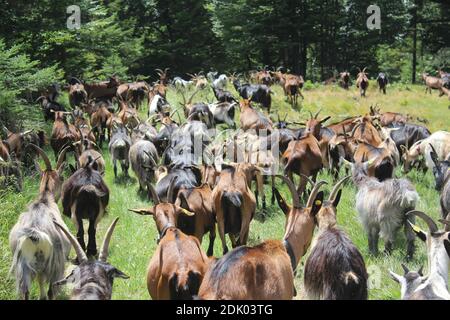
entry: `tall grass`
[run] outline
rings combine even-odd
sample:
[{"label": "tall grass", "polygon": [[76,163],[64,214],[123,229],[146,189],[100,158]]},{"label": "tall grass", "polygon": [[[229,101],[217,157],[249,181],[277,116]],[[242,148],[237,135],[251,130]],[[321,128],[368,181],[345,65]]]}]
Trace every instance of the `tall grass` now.
[{"label": "tall grass", "polygon": [[[111,162],[106,146],[103,151],[107,165],[105,178],[111,192],[108,214],[100,223],[97,233],[99,243],[111,221],[116,217],[120,217],[110,248],[110,262],[131,277],[127,280],[119,279],[115,281],[113,299],[149,299],[146,285],[146,266],[156,247],[157,231],[152,218],[148,216],[139,216],[128,211],[129,208],[148,207],[150,202],[138,195],[137,181],[133,174],[131,179],[114,179]],[[304,92],[305,99],[297,108],[292,108],[284,98],[281,87],[274,85],[273,105],[271,118],[276,119],[276,113],[288,116],[288,121],[302,121],[308,117],[308,111],[315,112],[320,109],[323,116],[332,115],[330,123],[349,116],[367,113],[370,105],[378,104],[383,111],[393,111],[411,114],[413,116],[428,119],[430,131],[449,130],[449,102],[444,98],[439,98],[437,94],[426,95],[422,86],[393,85],[389,87],[387,96],[378,93],[372,81],[366,98],[360,98],[354,86],[349,92],[333,86],[328,87],[318,86]],[[400,264],[405,261],[405,239],[403,232],[399,232],[392,256],[381,254],[377,257],[369,256],[367,238],[358,219],[355,209],[355,196],[356,190],[350,182],[344,187],[342,197],[338,209],[338,222],[340,227],[347,232],[364,257],[370,276],[370,299],[398,299],[400,295],[399,285],[388,276],[388,269],[401,272]],[[16,299],[14,280],[7,275],[12,260],[8,242],[8,235],[18,216],[37,195],[39,176],[25,178],[23,193],[17,193],[7,190],[0,191],[0,299]],[[267,239],[281,239],[284,231],[285,218],[278,206],[270,204],[264,216],[258,211],[250,227],[249,245],[255,245]],[[439,194],[434,189],[434,182],[431,173],[424,174],[413,171],[407,176],[415,185],[421,198],[418,207],[437,219],[439,215]],[[416,239],[417,250],[414,260],[407,265],[416,270],[422,265],[426,265],[426,255],[425,246]],[[302,298],[303,276],[303,265],[307,257],[303,257],[300,263],[295,281],[298,293],[297,299]],[[179,108],[179,104],[182,100],[180,93],[170,90],[168,94],[168,99],[172,106]],[[212,91],[200,92],[193,101],[212,100]],[[286,187],[278,182],[277,186],[290,204],[292,200]],[[215,255],[220,257],[222,250],[218,236],[214,246]],[[318,177],[329,182],[331,188],[331,177],[324,172]],[[38,291],[35,285],[30,296],[34,299],[38,297]],[[206,236],[202,245],[206,252],[209,240]],[[66,220],[67,225],[74,231],[70,218]],[[403,176],[401,170],[397,168],[395,175]],[[266,196],[270,199],[270,191],[267,187]],[[145,111],[141,110],[141,116],[145,118]],[[49,133],[51,128],[47,125],[45,129]],[[183,118],[181,108],[179,117]],[[53,154],[47,147],[48,154]],[[63,293],[59,298],[66,298]]]}]

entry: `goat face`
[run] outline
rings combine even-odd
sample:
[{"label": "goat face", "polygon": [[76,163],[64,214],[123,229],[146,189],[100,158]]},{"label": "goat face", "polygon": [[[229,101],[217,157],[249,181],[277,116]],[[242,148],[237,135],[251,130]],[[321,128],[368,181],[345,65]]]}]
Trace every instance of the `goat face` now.
[{"label": "goat face", "polygon": [[398,282],[401,286],[401,298],[404,300],[408,298],[425,280],[422,271],[422,267],[418,272],[408,270],[408,269],[403,263],[402,266],[404,270],[404,276],[395,273],[389,270],[390,275],[394,281]]},{"label": "goat face", "polygon": [[434,164],[433,170],[433,174],[435,178],[436,186],[435,184],[435,189],[439,191],[440,189],[441,191],[444,186],[445,182],[449,179],[450,173],[450,157],[449,155],[445,161],[439,161],[436,153],[433,146],[430,144],[432,151],[430,152],[430,156]]}]

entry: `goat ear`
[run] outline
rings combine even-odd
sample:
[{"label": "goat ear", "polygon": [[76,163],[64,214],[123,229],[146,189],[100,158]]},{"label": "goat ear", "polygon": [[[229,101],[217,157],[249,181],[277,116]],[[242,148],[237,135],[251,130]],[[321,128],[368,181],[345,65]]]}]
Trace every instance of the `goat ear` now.
[{"label": "goat ear", "polygon": [[118,269],[116,268],[114,268],[110,271],[110,275],[114,277],[115,278],[129,279],[130,277]]},{"label": "goat ear", "polygon": [[313,203],[311,211],[311,214],[314,216],[318,213],[322,206],[324,197],[324,192],[322,191],[320,191],[317,195]]},{"label": "goat ear", "polygon": [[287,204],[283,198],[278,190],[278,189],[275,188],[273,191],[277,200],[279,206],[286,216],[291,210],[291,209]]},{"label": "goat ear", "polygon": [[152,208],[143,208],[139,209],[128,209],[128,210],[136,213],[142,215],[154,215],[154,209]]},{"label": "goat ear", "polygon": [[389,273],[392,279],[397,282],[401,284],[403,279],[403,277],[391,271],[389,271]]},{"label": "goat ear", "polygon": [[429,145],[431,149],[430,154],[431,159],[437,168],[439,162],[438,159],[437,155],[434,148],[430,143]]},{"label": "goat ear", "polygon": [[417,226],[412,223],[408,220],[407,220],[415,234],[423,241],[426,242],[427,236],[428,235]]},{"label": "goat ear", "polygon": [[338,205],[341,197],[342,191],[342,189],[340,189],[337,193],[335,198],[333,202],[333,205],[336,209]]},{"label": "goat ear", "polygon": [[327,116],[327,117],[321,120],[320,122],[321,124],[327,121],[331,118],[331,116]]}]

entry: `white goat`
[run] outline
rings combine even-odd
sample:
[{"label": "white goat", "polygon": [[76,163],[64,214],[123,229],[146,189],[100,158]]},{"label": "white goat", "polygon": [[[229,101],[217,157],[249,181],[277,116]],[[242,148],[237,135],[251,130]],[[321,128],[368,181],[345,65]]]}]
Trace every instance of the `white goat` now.
[{"label": "white goat", "polygon": [[353,181],[358,189],[356,196],[356,208],[359,214],[360,219],[368,235],[369,251],[376,255],[378,252],[378,244],[379,234],[383,238],[385,245],[385,251],[389,254],[392,250],[396,233],[401,226],[404,225],[407,242],[407,258],[412,258],[414,253],[414,243],[415,237],[411,227],[407,222],[406,213],[414,208],[419,199],[419,196],[411,182],[406,179],[388,179],[381,182],[376,178],[367,176],[367,172],[368,168],[371,164],[372,160],[362,163],[353,164],[343,159],[341,160],[351,165]]},{"label": "white goat", "polygon": [[217,88],[222,89],[222,90],[226,88],[228,80],[228,78],[225,74],[221,74],[219,77],[212,82],[213,87]]}]

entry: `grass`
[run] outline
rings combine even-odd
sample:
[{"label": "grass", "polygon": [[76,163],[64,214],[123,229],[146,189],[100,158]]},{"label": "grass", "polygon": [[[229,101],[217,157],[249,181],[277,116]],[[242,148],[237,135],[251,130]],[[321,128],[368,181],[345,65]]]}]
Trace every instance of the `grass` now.
[{"label": "grass", "polygon": [[[152,218],[137,215],[128,211],[129,208],[148,206],[149,202],[138,195],[138,186],[133,174],[131,179],[115,181],[108,152],[105,145],[103,153],[107,164],[105,179],[111,193],[107,216],[101,221],[97,235],[99,243],[109,225],[115,217],[120,217],[110,248],[110,263],[130,276],[128,280],[117,279],[114,284],[113,299],[149,299],[146,284],[146,267],[156,247],[157,231]],[[274,86],[273,107],[272,119],[276,119],[277,111],[281,116],[288,115],[288,121],[301,121],[308,117],[308,111],[315,112],[321,108],[321,116],[332,115],[331,122],[340,120],[348,116],[367,113],[370,105],[378,104],[382,110],[408,113],[414,116],[428,119],[428,126],[432,132],[439,130],[449,130],[449,117],[448,100],[438,97],[437,93],[426,95],[422,86],[391,85],[386,96],[375,91],[375,83],[371,83],[366,98],[361,99],[354,87],[349,92],[333,86],[313,88],[304,92],[305,99],[300,106],[294,109],[286,102],[280,86]],[[367,237],[360,224],[354,207],[356,190],[351,183],[343,188],[343,194],[338,209],[338,223],[349,235],[364,257],[369,274],[370,299],[398,299],[400,295],[400,286],[387,275],[389,269],[401,274],[401,265],[405,256],[405,240],[403,232],[399,232],[392,256],[381,255],[375,258],[368,254]],[[14,279],[7,275],[12,260],[8,242],[8,235],[18,216],[37,195],[39,177],[35,176],[25,178],[23,193],[17,193],[4,189],[0,193],[0,282],[0,299],[16,299]],[[281,239],[284,232],[285,219],[278,206],[270,206],[265,220],[258,212],[250,227],[249,245],[255,245],[266,239]],[[413,171],[407,176],[415,185],[421,198],[417,208],[437,218],[439,214],[439,194],[434,189],[434,182],[431,173],[424,174]],[[420,265],[426,264],[426,252],[424,244],[416,240],[417,247],[415,259],[407,265],[413,269],[418,269]],[[51,128],[42,122],[36,112],[30,109],[30,116],[24,127],[42,127],[49,133]],[[307,257],[303,257],[300,263],[295,281],[298,294],[297,299],[302,298],[303,274],[303,265]],[[178,107],[183,98],[172,89],[168,94],[168,99],[172,106]],[[212,91],[198,93],[193,101],[212,100]],[[218,236],[214,246],[215,254],[219,255],[222,250]],[[31,296],[34,300],[38,297],[38,287],[34,285]],[[329,175],[324,172],[319,177],[332,183]],[[206,250],[209,241],[206,236],[202,246]],[[280,185],[283,194],[288,195],[287,189],[284,185]],[[73,226],[70,220],[66,219],[67,225],[73,230]],[[396,171],[396,176],[403,176],[399,167]],[[67,294],[60,294],[59,299],[67,298]],[[266,194],[270,200],[270,191],[267,187]],[[380,250],[383,245],[380,240]],[[140,113],[144,117],[145,111]]]}]

